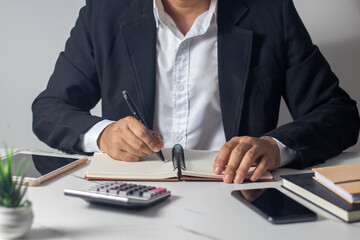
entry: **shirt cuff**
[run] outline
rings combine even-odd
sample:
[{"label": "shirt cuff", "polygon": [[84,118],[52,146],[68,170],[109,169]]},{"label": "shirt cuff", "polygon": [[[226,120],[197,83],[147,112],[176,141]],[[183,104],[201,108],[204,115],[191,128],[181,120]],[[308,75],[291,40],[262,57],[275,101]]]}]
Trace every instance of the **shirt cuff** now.
[{"label": "shirt cuff", "polygon": [[101,121],[96,124],[90,129],[85,133],[80,136],[82,150],[85,152],[95,152],[100,151],[99,146],[98,148],[97,142],[98,138],[101,133],[106,127],[112,123],[116,122],[114,121],[106,120],[106,119]]},{"label": "shirt cuff", "polygon": [[[281,142],[275,138],[271,137],[271,138],[275,140],[277,142],[280,153],[280,163],[279,167],[282,167],[286,165],[297,158],[298,154],[298,152],[291,149],[287,147]],[[265,137],[269,137],[271,136],[263,136]]]}]

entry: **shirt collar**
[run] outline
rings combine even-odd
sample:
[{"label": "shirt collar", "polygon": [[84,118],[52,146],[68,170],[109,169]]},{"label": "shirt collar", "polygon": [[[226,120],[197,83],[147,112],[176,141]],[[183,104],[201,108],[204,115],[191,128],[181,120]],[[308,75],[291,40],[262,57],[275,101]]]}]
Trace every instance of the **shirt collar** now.
[{"label": "shirt collar", "polygon": [[[157,29],[159,26],[159,21],[169,26],[169,25],[173,24],[168,21],[168,16],[164,9],[163,5],[161,0],[153,0],[153,11]],[[214,15],[216,16],[217,10],[217,6],[218,0],[211,0],[210,5],[208,12],[209,16],[210,15],[212,16],[207,19],[209,19],[206,23],[206,25],[210,25],[210,22],[213,14]]]}]

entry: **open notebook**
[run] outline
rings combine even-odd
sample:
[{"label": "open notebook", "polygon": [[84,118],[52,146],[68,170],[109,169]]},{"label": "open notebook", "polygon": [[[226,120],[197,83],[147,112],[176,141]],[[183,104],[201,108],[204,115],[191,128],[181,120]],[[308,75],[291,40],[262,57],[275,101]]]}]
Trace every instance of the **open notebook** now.
[{"label": "open notebook", "polygon": [[[166,161],[164,162],[160,160],[155,154],[145,157],[138,162],[125,162],[112,159],[111,157],[104,153],[95,153],[86,172],[85,178],[88,179],[124,180],[159,181],[199,180],[214,181],[222,181],[222,175],[217,175],[213,173],[213,163],[219,151],[189,150],[184,150],[184,156],[186,168],[180,170],[180,175],[176,165],[172,160],[172,149],[162,149]],[[273,181],[273,178],[270,172],[266,172],[258,181]],[[251,168],[248,173],[249,176],[254,168]]]}]

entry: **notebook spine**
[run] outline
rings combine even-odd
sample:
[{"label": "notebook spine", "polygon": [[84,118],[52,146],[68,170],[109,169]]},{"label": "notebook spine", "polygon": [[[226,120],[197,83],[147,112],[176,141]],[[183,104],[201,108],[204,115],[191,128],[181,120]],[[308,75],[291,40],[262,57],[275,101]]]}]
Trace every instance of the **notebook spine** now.
[{"label": "notebook spine", "polygon": [[186,168],[185,162],[184,153],[182,146],[179,144],[175,144],[172,150],[172,158],[174,170],[177,169],[178,173],[178,180],[180,181],[182,177],[182,170],[185,170]]}]

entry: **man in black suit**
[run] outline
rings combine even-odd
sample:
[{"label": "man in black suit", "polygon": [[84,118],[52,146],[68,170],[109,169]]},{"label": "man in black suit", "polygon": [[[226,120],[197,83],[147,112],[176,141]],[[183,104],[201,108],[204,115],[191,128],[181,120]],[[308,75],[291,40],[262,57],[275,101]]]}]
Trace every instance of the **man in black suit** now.
[{"label": "man in black suit", "polygon": [[[210,149],[221,149],[214,163],[214,172],[218,174],[224,171],[224,182],[242,183],[246,172],[255,163],[257,167],[250,180],[255,181],[267,170],[272,170],[285,165],[298,168],[302,168],[336,155],[357,142],[359,128],[359,116],[356,104],[338,85],[338,80],[317,47],[312,42],[295,9],[291,0],[168,0],[108,0],[96,1],[88,0],[80,15],[63,52],[59,56],[54,72],[45,91],[36,98],[33,104],[33,128],[36,135],[50,146],[72,154],[102,150],[117,160],[138,161],[141,157],[178,142],[187,148]],[[124,89],[130,92],[148,124],[155,131],[149,131],[133,117],[121,95]],[[280,99],[282,95],[295,121],[277,128]],[[92,116],[89,112],[97,103],[102,98],[102,117]]]}]

